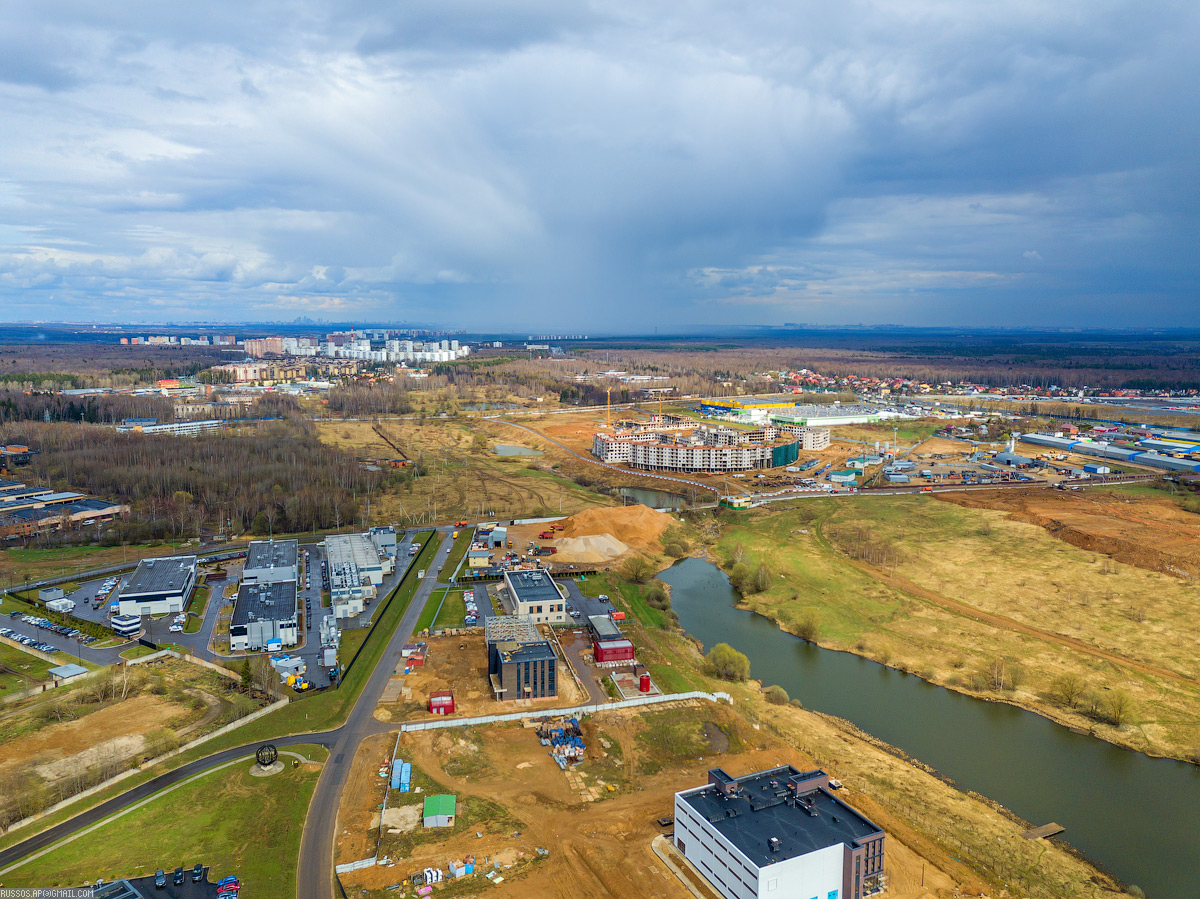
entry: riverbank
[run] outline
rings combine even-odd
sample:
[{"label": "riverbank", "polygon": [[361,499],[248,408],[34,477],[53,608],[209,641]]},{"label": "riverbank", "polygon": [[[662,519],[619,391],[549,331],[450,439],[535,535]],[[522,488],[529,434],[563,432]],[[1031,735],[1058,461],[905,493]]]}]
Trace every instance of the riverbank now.
[{"label": "riverbank", "polygon": [[[705,671],[699,639],[661,625],[661,613],[645,603],[647,588],[621,580],[615,573],[589,578],[584,586],[588,593],[608,592],[617,607],[629,616],[623,628],[638,648],[638,658],[648,665],[659,684],[705,690],[722,689],[733,694],[735,710],[753,727],[803,754],[802,763],[822,767],[847,785],[846,800],[884,827],[887,833],[930,864],[930,885],[923,892],[915,882],[913,895],[928,899],[965,895],[1045,897],[1090,897],[1094,899],[1123,895],[1117,879],[1102,872],[1067,845],[1051,840],[1028,841],[1021,835],[1032,825],[981,795],[964,790],[923,762],[865,732],[843,718],[802,707],[772,704],[762,690],[762,683],[775,683],[775,678],[737,683],[717,680]],[[957,890],[933,890],[932,870],[943,871],[956,882]]]},{"label": "riverbank", "polygon": [[1196,588],[1166,574],[1145,571],[1059,541],[1035,525],[1009,520],[1001,513],[937,503],[918,497],[895,497],[850,505],[811,501],[800,507],[740,513],[722,519],[720,534],[704,548],[705,557],[730,574],[743,565],[743,576],[766,566],[769,586],[763,591],[745,590],[739,606],[769,618],[785,631],[828,648],[852,653],[968,696],[1028,710],[1064,726],[1149,756],[1194,762],[1200,759],[1200,690],[1193,671],[1200,654],[1189,611],[1200,597]]}]

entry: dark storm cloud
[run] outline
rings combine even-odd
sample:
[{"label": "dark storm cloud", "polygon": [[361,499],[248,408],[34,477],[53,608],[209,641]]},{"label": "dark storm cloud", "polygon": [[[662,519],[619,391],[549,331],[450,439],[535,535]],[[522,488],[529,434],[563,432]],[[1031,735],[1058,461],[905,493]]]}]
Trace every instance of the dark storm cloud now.
[{"label": "dark storm cloud", "polygon": [[1189,321],[1196,300],[1197,116],[1197,9],[1185,4],[932,2],[815,4],[463,2],[353,3],[68,4],[53,1],[10,4],[0,56],[0,300],[9,316],[279,317],[281,311],[384,319],[441,313],[466,326],[568,325],[629,330],[677,322],[838,321],[1157,325]]}]

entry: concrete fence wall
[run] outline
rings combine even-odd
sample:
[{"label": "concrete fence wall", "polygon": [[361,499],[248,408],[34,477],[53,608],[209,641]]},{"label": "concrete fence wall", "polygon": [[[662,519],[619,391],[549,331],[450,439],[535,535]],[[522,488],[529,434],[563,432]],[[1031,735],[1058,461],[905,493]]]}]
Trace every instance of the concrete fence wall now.
[{"label": "concrete fence wall", "polygon": [[564,716],[595,713],[619,709],[653,705],[671,702],[701,699],[713,702],[724,702],[732,704],[732,696],[723,692],[709,693],[701,691],[641,697],[604,704],[592,704],[567,708],[544,709],[468,718],[449,718],[441,716],[434,720],[401,724],[401,730],[407,732],[513,721],[546,716]]}]

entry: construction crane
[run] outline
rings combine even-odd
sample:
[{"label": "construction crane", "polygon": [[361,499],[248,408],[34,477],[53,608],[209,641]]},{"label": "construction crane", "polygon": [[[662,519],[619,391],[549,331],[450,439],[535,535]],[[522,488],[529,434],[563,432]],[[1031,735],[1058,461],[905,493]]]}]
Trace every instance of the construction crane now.
[{"label": "construction crane", "polygon": [[612,389],[610,385],[606,391],[606,425],[611,431],[611,391]]}]

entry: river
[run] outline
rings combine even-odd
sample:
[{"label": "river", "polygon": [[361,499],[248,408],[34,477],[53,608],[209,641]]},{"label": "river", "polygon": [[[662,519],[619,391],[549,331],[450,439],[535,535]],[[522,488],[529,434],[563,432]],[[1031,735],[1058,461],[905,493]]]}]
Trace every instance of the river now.
[{"label": "river", "polygon": [[1037,826],[1053,821],[1067,828],[1062,838],[1128,883],[1138,884],[1152,899],[1197,899],[1200,895],[1200,768],[1180,762],[1154,759],[1072,731],[1030,712],[965,696],[851,654],[819,648],[784,632],[766,618],[734,607],[738,597],[724,573],[705,559],[686,559],[659,575],[671,588],[672,603],[682,627],[708,647],[726,641],[750,657],[752,676],[766,684],[779,684],[808,708],[842,717],[940,771],[963,787],[988,796]]}]

